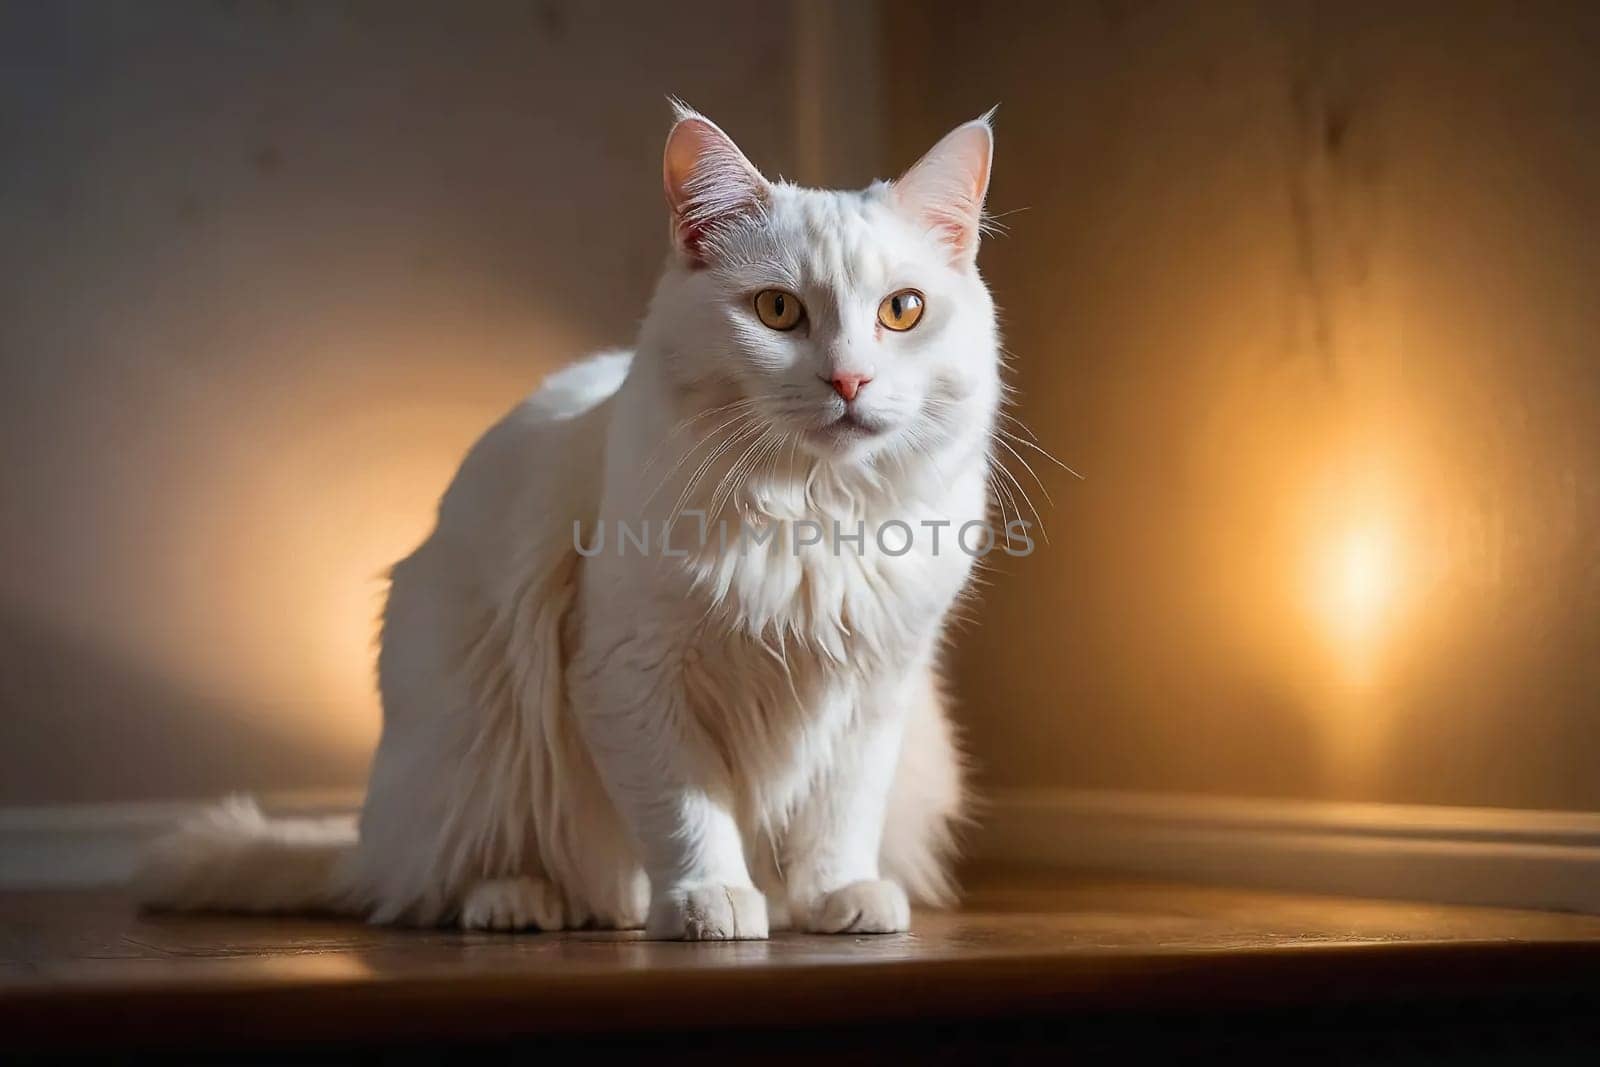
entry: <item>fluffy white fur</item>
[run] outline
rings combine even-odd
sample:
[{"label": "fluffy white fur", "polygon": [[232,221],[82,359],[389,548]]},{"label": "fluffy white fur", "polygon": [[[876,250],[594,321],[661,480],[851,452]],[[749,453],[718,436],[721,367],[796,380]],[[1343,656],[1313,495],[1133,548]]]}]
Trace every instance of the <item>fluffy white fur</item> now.
[{"label": "fluffy white fur", "polygon": [[[952,825],[963,816],[962,770],[935,668],[943,627],[974,562],[950,543],[963,522],[986,519],[991,430],[1000,396],[995,311],[974,263],[992,145],[987,117],[957,128],[898,181],[842,193],[768,182],[713,123],[681,109],[663,160],[674,246],[632,353],[604,353],[556,374],[476,443],[444,497],[433,534],[393,571],[378,663],[385,722],[360,827],[265,820],[252,805],[236,802],[159,844],[141,877],[146,900],[165,907],[345,911],[388,922],[491,928],[645,927],[652,938],[761,938],[773,927],[859,933],[906,930],[908,899],[947,901]],[[893,557],[873,542],[795,546],[796,523],[807,518],[846,532],[898,518],[919,531],[912,552]],[[798,295],[807,311],[801,328],[775,332],[756,317],[753,295],[773,287]],[[765,546],[697,542],[692,511],[775,533]],[[879,301],[906,287],[926,295],[924,320],[903,334],[878,325]],[[616,550],[617,522],[658,532],[674,516],[673,554]],[[871,379],[849,405],[828,381],[840,373]],[[602,530],[611,540],[592,557],[575,550],[574,521],[590,547]],[[949,521],[936,554],[920,521]]]}]

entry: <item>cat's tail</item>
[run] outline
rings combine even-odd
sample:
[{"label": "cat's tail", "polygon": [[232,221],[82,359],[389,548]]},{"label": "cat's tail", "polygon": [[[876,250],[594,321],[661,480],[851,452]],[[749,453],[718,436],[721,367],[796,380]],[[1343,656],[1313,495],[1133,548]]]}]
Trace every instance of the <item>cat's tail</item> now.
[{"label": "cat's tail", "polygon": [[132,881],[133,893],[143,905],[162,910],[276,913],[353,913],[359,911],[342,875],[346,858],[354,853],[358,832],[353,816],[317,818],[267,818],[252,799],[234,796],[159,839],[148,848]]}]

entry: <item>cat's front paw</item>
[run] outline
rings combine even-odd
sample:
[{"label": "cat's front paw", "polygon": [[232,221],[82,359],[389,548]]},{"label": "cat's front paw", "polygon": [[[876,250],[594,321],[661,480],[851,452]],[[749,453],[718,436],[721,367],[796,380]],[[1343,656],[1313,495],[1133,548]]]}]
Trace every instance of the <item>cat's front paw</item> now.
[{"label": "cat's front paw", "polygon": [[460,927],[471,930],[560,930],[566,926],[564,904],[560,893],[552,883],[542,878],[526,877],[508,877],[481,881],[472,886],[464,898],[460,914]]},{"label": "cat's front paw", "polygon": [[712,940],[760,940],[768,938],[768,922],[765,896],[754,888],[713,884],[673,888],[655,896],[652,900],[646,925],[646,936],[653,940],[707,941]]},{"label": "cat's front paw", "polygon": [[836,934],[874,934],[907,932],[910,925],[910,907],[906,894],[896,883],[885,880],[865,880],[850,884],[826,894],[811,908],[804,927],[808,932]]}]

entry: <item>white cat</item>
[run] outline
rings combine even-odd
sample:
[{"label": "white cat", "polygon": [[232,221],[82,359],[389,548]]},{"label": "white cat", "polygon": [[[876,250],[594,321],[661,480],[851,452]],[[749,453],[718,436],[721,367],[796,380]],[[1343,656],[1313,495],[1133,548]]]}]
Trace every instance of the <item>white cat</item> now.
[{"label": "white cat", "polygon": [[360,826],[265,820],[249,802],[233,802],[157,845],[140,879],[146,901],[175,908],[345,911],[378,921],[488,928],[640,927],[659,939],[761,939],[772,928],[867,934],[908,929],[909,899],[947,901],[952,827],[963,813],[963,771],[938,684],[937,658],[948,611],[967,583],[975,554],[956,544],[958,530],[987,520],[991,431],[1001,395],[995,310],[974,263],[993,146],[988,116],[956,128],[898,180],[855,192],[818,191],[766,180],[710,120],[681,108],[663,158],[674,245],[632,353],[605,353],[559,372],[476,443],[442,501],[435,531],[393,571],[378,660],[385,722]]}]

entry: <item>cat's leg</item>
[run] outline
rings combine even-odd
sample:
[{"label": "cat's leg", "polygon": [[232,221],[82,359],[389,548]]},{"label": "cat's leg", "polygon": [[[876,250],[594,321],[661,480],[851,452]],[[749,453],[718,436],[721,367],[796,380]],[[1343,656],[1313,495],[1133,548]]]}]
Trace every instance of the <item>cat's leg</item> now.
[{"label": "cat's leg", "polygon": [[566,928],[566,909],[560,893],[550,881],[540,877],[518,876],[483,880],[473,885],[464,896],[459,919],[462,928],[481,930],[530,930],[554,931]]},{"label": "cat's leg", "polygon": [[781,870],[777,844],[770,834],[764,831],[753,838],[746,837],[746,857],[753,880],[765,897],[768,917],[769,930],[773,932],[790,930],[795,927],[790,913],[787,892]]},{"label": "cat's leg", "polygon": [[880,876],[879,860],[888,794],[897,763],[903,728],[902,716],[892,708],[869,708],[835,747],[834,760],[796,812],[788,828],[783,850],[790,913],[797,928],[818,933],[893,933],[909,930],[910,912],[907,895],[899,885]]},{"label": "cat's leg", "polygon": [[651,886],[651,901],[646,923],[646,936],[656,940],[723,940],[764,939],[769,935],[765,897],[753,884],[746,868],[739,830],[729,807],[693,785],[669,778],[637,789],[620,805],[640,836]]},{"label": "cat's leg", "polygon": [[680,692],[653,670],[628,670],[614,653],[601,671],[583,671],[584,698],[591,710],[584,717],[584,732],[613,802],[632,832],[650,882],[651,898],[645,925],[647,937],[660,940],[734,940],[767,938],[768,922],[765,897],[754,885],[746,864],[741,834],[725,791],[709,780],[704,740],[694,735],[693,718],[681,704]]}]

